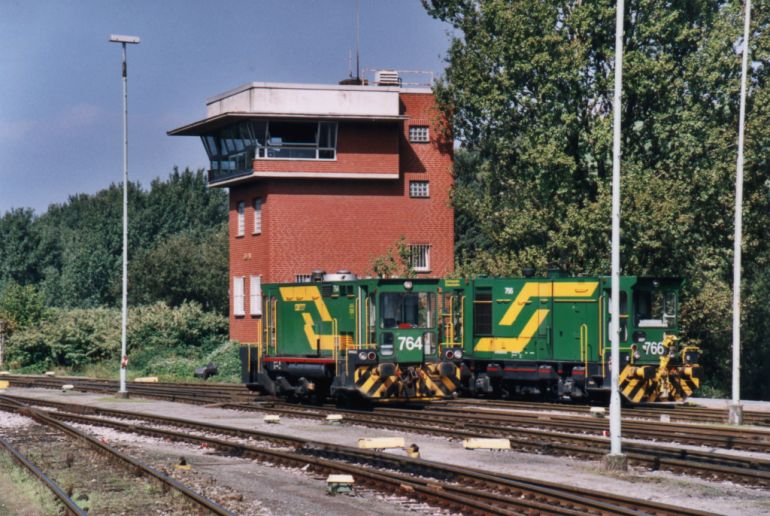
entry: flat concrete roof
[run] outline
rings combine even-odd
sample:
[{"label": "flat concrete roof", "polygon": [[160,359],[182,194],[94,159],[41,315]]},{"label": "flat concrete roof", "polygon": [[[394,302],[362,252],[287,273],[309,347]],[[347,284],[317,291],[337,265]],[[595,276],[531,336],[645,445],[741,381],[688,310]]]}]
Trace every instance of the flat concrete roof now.
[{"label": "flat concrete roof", "polygon": [[250,82],[209,98],[205,101],[208,104],[253,88],[275,89],[312,90],[364,91],[373,90],[422,94],[432,94],[432,90],[428,87],[408,87],[386,86],[378,86],[373,84],[363,85],[316,84],[296,83]]},{"label": "flat concrete roof", "polygon": [[262,118],[273,119],[310,119],[351,120],[381,122],[394,122],[409,118],[400,114],[399,93],[422,94],[433,94],[429,88],[405,88],[390,86],[362,85],[333,85],[251,82],[207,99],[205,118],[169,131],[168,135],[200,135],[237,122],[241,120]]}]

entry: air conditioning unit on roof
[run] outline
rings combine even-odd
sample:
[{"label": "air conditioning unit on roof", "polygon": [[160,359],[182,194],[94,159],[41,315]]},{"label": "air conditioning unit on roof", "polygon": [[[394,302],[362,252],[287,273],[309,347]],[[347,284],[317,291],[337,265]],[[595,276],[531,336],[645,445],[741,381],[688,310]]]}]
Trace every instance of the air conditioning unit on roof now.
[{"label": "air conditioning unit on roof", "polygon": [[375,74],[375,81],[377,85],[382,86],[400,86],[401,81],[399,75],[398,71],[394,70],[378,70]]}]

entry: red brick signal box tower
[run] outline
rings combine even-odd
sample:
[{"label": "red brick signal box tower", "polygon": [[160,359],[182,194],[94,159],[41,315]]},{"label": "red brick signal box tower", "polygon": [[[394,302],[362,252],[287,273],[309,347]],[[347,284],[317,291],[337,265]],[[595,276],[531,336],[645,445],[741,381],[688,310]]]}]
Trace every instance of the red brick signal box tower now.
[{"label": "red brick signal box tower", "polygon": [[168,132],[172,135],[200,136],[210,159],[209,186],[229,188],[230,280],[230,336],[243,343],[257,341],[257,319],[262,316],[261,282],[308,281],[313,271],[337,272],[344,269],[358,276],[373,276],[372,260],[387,253],[403,237],[412,248],[412,267],[419,276],[441,276],[453,270],[454,223],[449,194],[452,183],[452,142],[430,89],[400,87],[397,75],[382,72],[376,85],[318,85],[250,83],[207,100],[207,118]]}]

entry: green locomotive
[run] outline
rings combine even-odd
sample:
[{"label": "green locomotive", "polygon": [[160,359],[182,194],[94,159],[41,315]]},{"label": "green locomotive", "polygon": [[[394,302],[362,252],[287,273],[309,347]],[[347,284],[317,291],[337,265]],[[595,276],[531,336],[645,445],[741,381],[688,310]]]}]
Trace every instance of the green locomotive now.
[{"label": "green locomotive", "polygon": [[383,401],[426,400],[451,396],[460,388],[460,351],[457,358],[442,358],[440,340],[438,280],[412,280],[352,279],[350,274],[320,275],[318,282],[308,283],[263,285],[263,317],[259,343],[241,347],[242,369],[244,381],[268,393],[293,398],[313,397],[322,399],[329,395]]},{"label": "green locomotive", "polygon": [[[242,346],[243,381],[269,393],[289,397],[356,396],[379,401],[427,400],[462,394],[493,396],[540,395],[556,399],[599,399],[609,393],[610,347],[610,280],[606,277],[564,277],[558,273],[547,277],[451,279],[358,279],[347,275],[317,275],[311,283],[263,285],[263,312],[259,342]],[[678,344],[678,298],[681,280],[624,276],[620,282],[621,394],[630,402],[686,399],[700,384],[699,349]]]}]

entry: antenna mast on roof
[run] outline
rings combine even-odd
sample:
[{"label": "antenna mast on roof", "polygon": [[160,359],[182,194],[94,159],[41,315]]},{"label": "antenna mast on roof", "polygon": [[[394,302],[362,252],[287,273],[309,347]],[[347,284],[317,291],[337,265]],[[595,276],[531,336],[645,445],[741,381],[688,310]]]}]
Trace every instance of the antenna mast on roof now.
[{"label": "antenna mast on roof", "polygon": [[360,81],[360,0],[356,0],[356,79]]}]

